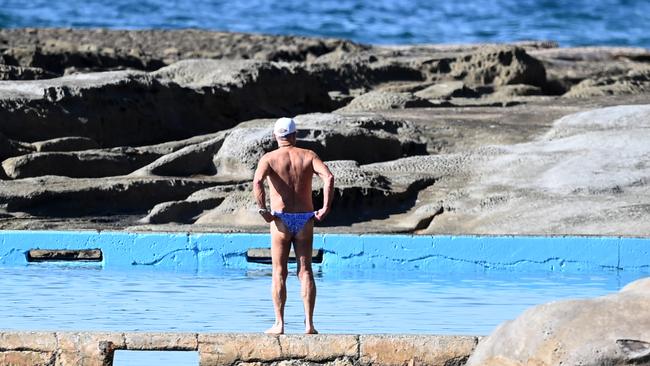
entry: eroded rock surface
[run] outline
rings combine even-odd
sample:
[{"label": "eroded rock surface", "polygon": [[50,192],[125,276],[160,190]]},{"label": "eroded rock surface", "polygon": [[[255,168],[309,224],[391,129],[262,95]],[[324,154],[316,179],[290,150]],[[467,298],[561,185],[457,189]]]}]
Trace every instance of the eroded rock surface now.
[{"label": "eroded rock surface", "polygon": [[36,152],[61,151],[80,151],[100,148],[99,146],[94,140],[83,137],[72,136],[70,137],[64,137],[48,140],[35,142],[31,144]]},{"label": "eroded rock surface", "polygon": [[42,177],[0,182],[0,202],[6,211],[28,213],[36,216],[55,217],[73,217],[132,214],[140,215],[144,214],[157,203],[185,198],[194,192],[214,184],[208,180],[187,178],[183,179],[178,178],[166,179],[149,177],[145,178],[127,177],[119,177],[75,179],[53,176]]},{"label": "eroded rock surface", "polygon": [[7,159],[1,163],[7,177],[14,179],[53,175],[57,175],[75,178],[84,178],[114,176],[125,175],[149,163],[159,156],[148,154],[142,154],[134,149],[121,149],[117,148],[106,151],[96,150],[77,152],[37,152]]},{"label": "eroded rock surface", "polygon": [[[326,114],[312,114],[297,116],[296,121],[300,125],[299,146],[313,150],[325,161],[350,159],[363,163],[396,159],[400,157],[425,153],[425,145],[419,141],[417,129],[407,121],[387,118],[367,113],[356,115]],[[260,120],[241,124],[236,128],[232,129],[215,158],[214,162],[219,175],[251,179],[258,161],[263,154],[275,148],[275,143],[272,133],[273,120]]]},{"label": "eroded rock surface", "polygon": [[22,67],[6,65],[0,64],[0,80],[33,80],[53,78],[58,75],[51,73],[39,68],[29,67]]},{"label": "eroded rock surface", "polygon": [[[76,135],[93,139],[103,147],[130,145],[134,146],[157,143],[223,130],[247,119],[329,110],[330,98],[314,77],[289,65],[248,61],[189,60],[152,73],[121,71],[72,75],[43,81],[5,82],[0,84],[0,117],[3,121],[0,131],[8,137],[24,141],[35,141]],[[205,74],[208,69],[213,72]]]},{"label": "eroded rock surface", "polygon": [[488,337],[481,341],[467,363],[468,366],[478,366],[505,365],[509,366],[540,365],[614,365],[647,364],[650,360],[650,309],[647,305],[650,301],[650,279],[646,278],[632,283],[625,287],[618,293],[593,299],[560,301],[537,306],[528,310],[514,320],[503,323]]},{"label": "eroded rock surface", "polygon": [[650,106],[643,105],[613,107],[565,116],[554,123],[554,127],[544,136],[532,142],[498,147],[492,157],[478,164],[459,164],[455,167],[471,178],[461,185],[454,183],[450,191],[437,196],[444,201],[455,202],[425,231],[430,232],[451,231],[455,228],[478,233],[492,233],[504,228],[508,233],[525,234],[550,234],[556,232],[571,232],[575,234],[613,234],[617,232],[629,235],[642,235],[650,231],[647,221],[649,203],[645,197],[649,189],[647,184],[650,171],[647,163],[650,152],[644,141],[648,136]]},{"label": "eroded rock surface", "polygon": [[616,75],[611,75],[603,76],[593,79],[586,79],[571,88],[564,96],[572,98],[587,98],[596,96],[637,94],[650,92],[650,67],[632,70]]},{"label": "eroded rock surface", "polygon": [[427,100],[409,93],[399,93],[380,91],[374,91],[362,95],[354,99],[346,106],[338,110],[341,112],[351,112],[374,111],[393,109],[399,109],[421,107],[431,107],[434,105]]},{"label": "eroded rock surface", "polygon": [[131,173],[131,175],[138,176],[149,176],[153,175],[160,176],[188,176],[200,174],[209,175],[216,173],[216,170],[213,161],[214,156],[224,143],[226,133],[222,133],[215,137],[206,141],[183,147],[159,158],[147,165]]},{"label": "eroded rock surface", "polygon": [[150,71],[184,59],[202,58],[207,59],[255,59],[269,61],[304,61],[343,48],[350,50],[359,50],[368,47],[342,40],[284,36],[273,36],[224,32],[214,32],[199,30],[136,30],[132,31],[97,29],[2,29],[0,33],[0,43],[4,44],[2,56],[7,64],[41,67],[52,72],[63,73],[68,69],[89,71],[122,68],[131,68]]},{"label": "eroded rock surface", "polygon": [[540,61],[527,54],[523,48],[516,47],[512,48],[507,48],[501,47],[493,48],[489,48],[465,55],[456,60],[452,65],[451,69],[451,73],[454,78],[462,79],[469,83],[477,85],[491,84],[499,86],[503,85],[522,84],[526,84],[538,86],[543,86],[546,81],[546,75],[544,66]]},{"label": "eroded rock surface", "polygon": [[[40,29],[0,30],[0,74],[5,80],[0,82],[0,212],[2,228],[97,228],[136,225],[141,230],[267,230],[254,210],[249,184],[259,157],[276,147],[270,129],[277,116],[295,117],[299,126],[299,145],[313,150],[332,167],[337,178],[335,208],[322,231],[508,234],[585,234],[648,235],[648,189],[647,106],[650,102],[649,50],[616,47],[560,48],[552,42],[526,42],[510,45],[446,45],[368,46],[341,40],[184,30],[174,31],[135,31]],[[322,196],[317,178],[312,192],[317,204]]]}]

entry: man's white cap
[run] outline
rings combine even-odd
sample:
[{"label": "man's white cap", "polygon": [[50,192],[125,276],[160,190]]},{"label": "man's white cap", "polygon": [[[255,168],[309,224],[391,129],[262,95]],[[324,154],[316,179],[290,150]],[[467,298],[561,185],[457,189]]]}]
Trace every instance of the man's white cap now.
[{"label": "man's white cap", "polygon": [[274,129],[274,134],[278,137],[283,137],[296,132],[296,126],[294,120],[290,118],[283,117],[278,119],[275,124]]}]

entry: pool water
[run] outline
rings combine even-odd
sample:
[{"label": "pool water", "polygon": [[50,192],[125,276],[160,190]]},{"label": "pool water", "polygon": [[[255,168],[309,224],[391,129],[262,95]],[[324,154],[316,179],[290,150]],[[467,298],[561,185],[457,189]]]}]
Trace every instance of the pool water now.
[{"label": "pool water", "polygon": [[195,351],[135,351],[117,350],[114,355],[113,366],[191,366],[199,365],[199,354]]},{"label": "pool water", "polygon": [[[67,266],[48,264],[39,264],[22,267],[0,268],[0,307],[2,311],[2,328],[8,330],[61,330],[233,332],[262,332],[274,322],[270,295],[271,269],[231,270],[208,273],[182,273],[143,268],[128,270],[108,270],[92,266]],[[592,273],[528,273],[500,271],[484,271],[460,273],[365,272],[317,273],[316,278],[318,293],[315,317],[317,329],[322,333],[411,333],[477,335],[489,334],[494,327],[505,320],[513,318],[530,306],[560,299],[594,297],[614,292],[633,280],[642,277],[642,273],[619,271]],[[293,268],[288,279],[288,299],[286,307],[286,332],[298,333],[303,331],[303,309],[299,293],[299,283]]]}]

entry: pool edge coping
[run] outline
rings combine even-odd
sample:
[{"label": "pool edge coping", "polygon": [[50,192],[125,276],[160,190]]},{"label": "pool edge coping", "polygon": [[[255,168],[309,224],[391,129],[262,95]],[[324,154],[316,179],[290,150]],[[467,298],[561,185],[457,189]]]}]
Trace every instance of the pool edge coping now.
[{"label": "pool edge coping", "polygon": [[329,334],[307,335],[298,334],[268,335],[261,333],[185,333],[163,332],[102,332],[12,331],[0,330],[0,358],[8,353],[18,365],[30,365],[40,360],[63,366],[76,365],[80,359],[94,364],[111,366],[115,351],[121,350],[140,351],[195,351],[199,353],[200,365],[231,365],[237,362],[255,362],[268,363],[285,360],[294,360],[318,363],[325,363],[336,360],[346,360],[356,365],[383,365],[387,366],[411,364],[444,364],[448,361],[469,358],[482,336],[465,336],[418,334]]}]

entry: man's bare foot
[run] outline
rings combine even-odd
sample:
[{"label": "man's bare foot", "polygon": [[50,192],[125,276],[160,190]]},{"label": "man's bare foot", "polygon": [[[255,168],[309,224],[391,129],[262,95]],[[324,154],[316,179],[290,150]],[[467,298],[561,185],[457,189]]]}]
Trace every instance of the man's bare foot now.
[{"label": "man's bare foot", "polygon": [[315,328],[311,327],[313,328],[306,328],[305,333],[306,334],[318,334],[318,332]]},{"label": "man's bare foot", "polygon": [[274,324],[273,326],[265,331],[266,334],[284,334],[284,328],[283,324]]}]

